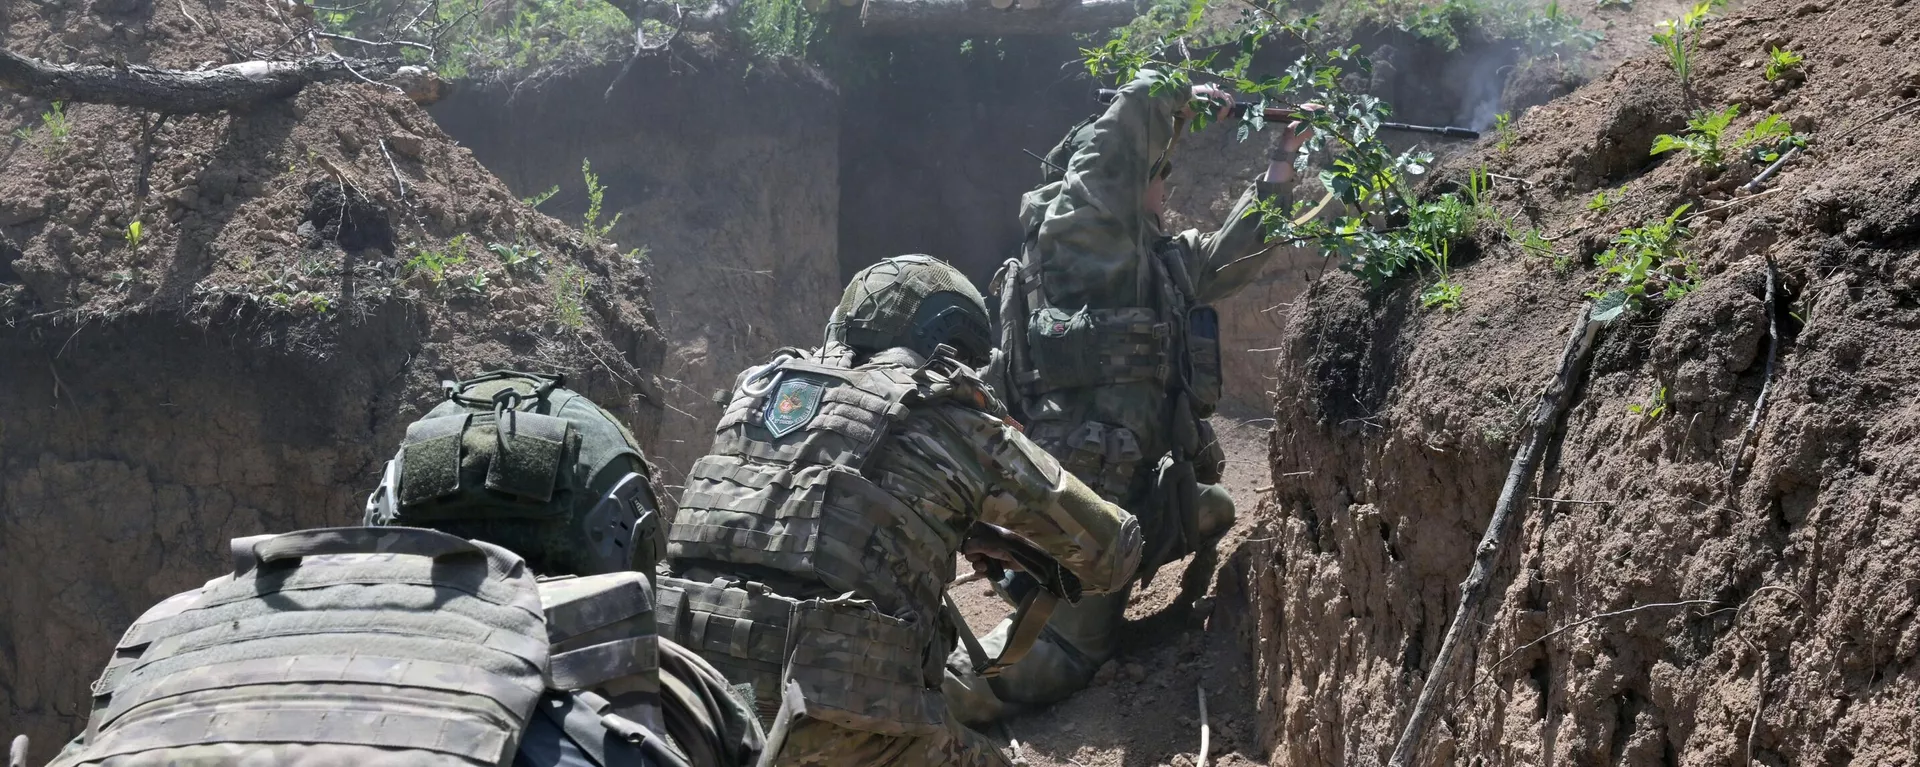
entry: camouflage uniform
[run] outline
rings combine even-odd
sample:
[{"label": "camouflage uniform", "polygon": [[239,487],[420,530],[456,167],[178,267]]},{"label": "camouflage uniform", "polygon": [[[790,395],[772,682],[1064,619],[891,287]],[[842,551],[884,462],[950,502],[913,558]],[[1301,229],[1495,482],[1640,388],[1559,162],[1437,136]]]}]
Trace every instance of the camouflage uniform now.
[{"label": "camouflage uniform", "polygon": [[984,304],[962,275],[932,259],[901,257],[862,271],[837,310],[823,350],[785,350],[769,363],[742,373],[718,428],[713,452],[693,466],[669,539],[670,576],[661,579],[662,632],[695,649],[736,682],[753,687],[765,716],[793,696],[805,710],[785,731],[780,764],[1004,765],[999,749],[948,717],[939,689],[945,658],[957,635],[941,604],[965,535],[977,520],[1002,525],[1050,552],[1093,595],[1123,588],[1137,566],[1141,542],[1134,518],[1088,489],[1012,426],[992,392],[941,346],[929,358],[914,348],[953,340],[948,330],[958,315],[933,311],[943,306],[979,320],[971,359],[986,354]]},{"label": "camouflage uniform", "polygon": [[[1258,180],[1240,199],[1219,231],[1204,234],[1192,229],[1168,236],[1145,210],[1147,189],[1175,134],[1175,113],[1189,98],[1182,88],[1153,93],[1154,73],[1125,86],[1105,113],[1072,131],[1054,152],[1052,180],[1024,195],[1020,214],[1029,234],[1023,256],[1002,272],[1002,341],[1013,357],[1007,385],[1033,439],[1088,485],[1138,516],[1147,539],[1143,575],[1191,551],[1211,552],[1212,541],[1233,523],[1232,501],[1217,483],[1224,457],[1205,420],[1220,396],[1218,324],[1207,305],[1246,287],[1271,260],[1254,206],[1283,196],[1280,185]],[[1084,687],[1112,652],[1129,594],[1124,590],[1060,608],[1030,655],[992,682],[962,672],[948,683],[950,702],[961,720],[976,725],[1002,717],[1008,705],[1053,703]],[[1004,642],[1007,623],[983,640],[990,652]],[[1183,502],[1177,474],[1192,471]]]}]

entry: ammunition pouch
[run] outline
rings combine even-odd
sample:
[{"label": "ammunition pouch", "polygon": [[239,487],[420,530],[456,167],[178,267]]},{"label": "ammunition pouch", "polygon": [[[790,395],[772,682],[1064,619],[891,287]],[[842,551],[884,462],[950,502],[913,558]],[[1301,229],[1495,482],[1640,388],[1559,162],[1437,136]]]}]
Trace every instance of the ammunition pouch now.
[{"label": "ammunition pouch", "polygon": [[787,680],[797,684],[809,717],[857,731],[909,736],[927,734],[942,727],[945,711],[938,694],[946,656],[941,632],[934,621],[901,619],[881,613],[871,602],[852,597],[800,600],[773,593],[760,584],[719,579],[707,584],[663,575],[658,596],[661,635],[696,652],[734,683],[752,687],[756,713],[767,723],[776,715]]},{"label": "ammunition pouch", "polygon": [[1039,392],[1136,382],[1166,383],[1172,371],[1171,324],[1160,321],[1152,308],[1084,309],[1072,314],[1051,306],[1034,310],[1028,324],[1027,345]]}]

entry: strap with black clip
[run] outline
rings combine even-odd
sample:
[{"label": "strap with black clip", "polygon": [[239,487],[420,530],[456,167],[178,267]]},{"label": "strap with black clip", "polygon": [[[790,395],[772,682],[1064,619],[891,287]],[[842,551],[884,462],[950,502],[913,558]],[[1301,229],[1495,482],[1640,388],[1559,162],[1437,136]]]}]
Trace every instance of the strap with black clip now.
[{"label": "strap with black clip", "polygon": [[1006,641],[998,656],[990,657],[965,622],[950,594],[943,594],[944,608],[966,647],[975,674],[990,678],[1022,659],[1029,652],[1060,601],[1077,602],[1082,594],[1082,585],[1078,578],[1038,545],[1010,530],[984,522],[975,522],[968,534],[965,550],[987,555],[987,576],[998,582],[1007,576],[1002,562],[1010,562],[1031,577],[1039,588],[1030,588],[1019,594]]}]

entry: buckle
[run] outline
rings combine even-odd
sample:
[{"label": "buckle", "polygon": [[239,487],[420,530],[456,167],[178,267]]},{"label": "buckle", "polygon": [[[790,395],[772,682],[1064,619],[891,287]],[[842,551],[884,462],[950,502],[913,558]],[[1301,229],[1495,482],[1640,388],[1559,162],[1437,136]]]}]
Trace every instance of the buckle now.
[{"label": "buckle", "polygon": [[1151,333],[1152,337],[1157,340],[1163,340],[1169,336],[1171,327],[1169,323],[1162,322],[1153,325]]}]

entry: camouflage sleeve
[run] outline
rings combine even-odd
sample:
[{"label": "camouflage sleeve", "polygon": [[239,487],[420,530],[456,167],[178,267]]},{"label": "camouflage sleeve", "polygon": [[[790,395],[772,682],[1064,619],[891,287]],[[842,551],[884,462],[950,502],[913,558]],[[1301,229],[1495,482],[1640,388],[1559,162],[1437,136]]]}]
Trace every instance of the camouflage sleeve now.
[{"label": "camouflage sleeve", "polygon": [[1261,180],[1256,182],[1244,193],[1219,230],[1203,235],[1192,229],[1179,235],[1188,242],[1186,250],[1192,260],[1188,265],[1198,301],[1202,303],[1216,302],[1242,289],[1252,282],[1279,251],[1292,245],[1267,247],[1257,208],[1262,200],[1272,200],[1284,210],[1290,203],[1282,185]]},{"label": "camouflage sleeve", "polygon": [[1089,142],[1069,160],[1063,182],[1045,206],[1035,240],[1048,270],[1044,275],[1050,299],[1057,305],[1105,307],[1135,305],[1137,259],[1150,233],[1143,200],[1152,166],[1166,149],[1174,129],[1173,115],[1188,98],[1179,89],[1165,88],[1153,93],[1160,76],[1149,72],[1122,88],[1108,110],[1092,124]]},{"label": "camouflage sleeve", "polygon": [[983,482],[976,500],[980,520],[1003,527],[1022,535],[1050,553],[1080,580],[1088,594],[1108,594],[1125,586],[1133,576],[1141,558],[1142,544],[1137,519],[1121,508],[1102,499],[1007,422],[986,413],[962,407],[939,407],[938,416],[965,443],[968,454],[960,459],[979,470]]}]

